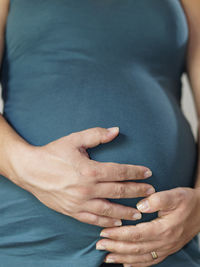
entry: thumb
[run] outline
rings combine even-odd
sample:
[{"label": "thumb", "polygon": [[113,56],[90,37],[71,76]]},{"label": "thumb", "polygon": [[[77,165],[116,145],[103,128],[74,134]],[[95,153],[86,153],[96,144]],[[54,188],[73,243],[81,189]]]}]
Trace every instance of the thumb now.
[{"label": "thumb", "polygon": [[171,190],[167,190],[159,192],[154,193],[148,197],[138,202],[137,205],[136,204],[138,210],[142,212],[149,213],[159,211],[169,210],[173,209],[177,206],[178,200],[177,194],[176,190],[172,189]]},{"label": "thumb", "polygon": [[73,142],[74,145],[78,147],[84,147],[85,149],[94,147],[102,143],[106,143],[112,140],[113,139],[118,135],[119,131],[119,127],[104,128],[100,127],[93,127],[95,128],[91,128],[81,131],[72,133],[71,135]]}]

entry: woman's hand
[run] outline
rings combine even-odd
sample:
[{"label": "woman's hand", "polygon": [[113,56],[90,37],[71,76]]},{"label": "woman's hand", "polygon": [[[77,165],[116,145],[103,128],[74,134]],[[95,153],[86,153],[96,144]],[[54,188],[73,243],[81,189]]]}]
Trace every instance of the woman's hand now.
[{"label": "woman's hand", "polygon": [[122,218],[126,219],[135,220],[140,218],[141,214],[137,209],[113,203],[104,198],[131,198],[150,195],[148,189],[156,190],[150,185],[145,183],[127,182],[122,183],[119,181],[137,179],[144,179],[144,173],[150,169],[143,166],[125,164],[121,164],[110,162],[98,162],[91,159],[86,151],[87,148],[96,146],[110,141],[117,136],[119,128],[116,127],[114,132],[104,128],[97,127],[74,133],[73,133],[40,147],[35,146],[31,147],[30,152],[23,155],[18,155],[21,159],[17,170],[17,174],[20,179],[15,179],[20,182],[19,186],[30,192],[44,204],[48,207],[83,222],[104,227],[108,227],[120,225]]},{"label": "woman's hand", "polygon": [[[105,238],[97,242],[98,245],[103,245],[105,250],[112,252],[106,255],[106,259],[112,257],[114,262],[119,263],[123,263],[125,267],[133,266],[136,267],[140,267],[151,266],[164,260],[167,256],[176,252],[182,248],[187,243],[200,231],[200,189],[195,189],[184,187],[179,187],[177,188],[155,193],[139,202],[136,207],[141,211],[149,213],[158,211],[158,218],[149,222],[140,223],[134,226],[124,226],[106,229],[101,232]],[[151,253],[153,251],[157,252],[158,258],[153,260]],[[141,205],[143,202],[144,206]]]}]

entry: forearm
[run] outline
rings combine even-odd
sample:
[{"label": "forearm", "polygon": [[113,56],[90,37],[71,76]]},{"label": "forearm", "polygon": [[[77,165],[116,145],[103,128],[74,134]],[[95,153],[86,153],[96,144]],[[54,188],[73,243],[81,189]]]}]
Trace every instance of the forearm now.
[{"label": "forearm", "polygon": [[18,181],[19,177],[17,177],[16,172],[17,172],[17,168],[20,164],[19,165],[19,160],[20,162],[23,155],[23,158],[26,154],[28,150],[31,145],[18,135],[1,114],[0,116],[0,174],[3,175],[9,179],[13,182],[19,184],[20,181]]},{"label": "forearm", "polygon": [[[16,171],[19,159],[20,159],[20,155],[25,155],[25,151],[28,147],[29,145],[24,139],[19,136],[9,124],[4,117],[0,114],[0,174],[3,175],[11,180],[16,183],[18,183],[17,178]],[[1,67],[1,63],[3,55],[4,45],[4,36],[6,23],[9,7],[9,1],[7,0],[0,0],[0,69]]]}]

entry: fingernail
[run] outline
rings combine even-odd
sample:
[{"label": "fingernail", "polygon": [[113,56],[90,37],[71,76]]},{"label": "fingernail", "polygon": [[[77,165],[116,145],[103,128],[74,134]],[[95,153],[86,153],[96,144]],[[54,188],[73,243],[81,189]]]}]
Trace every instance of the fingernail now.
[{"label": "fingernail", "polygon": [[151,194],[155,193],[155,189],[152,187],[150,188],[148,188],[146,192],[148,195]]},{"label": "fingernail", "polygon": [[105,246],[102,244],[97,244],[96,247],[96,249],[101,250],[105,250]]},{"label": "fingernail", "polygon": [[114,225],[117,226],[121,226],[122,225],[122,221],[120,220],[118,220],[114,222]]},{"label": "fingernail", "polygon": [[110,263],[114,263],[115,261],[115,259],[111,257],[107,257],[105,261],[105,262]]},{"label": "fingernail", "polygon": [[119,131],[119,127],[109,127],[111,128],[107,128],[108,132],[108,135],[113,134]]},{"label": "fingernail", "polygon": [[133,265],[124,265],[124,267],[133,267]]},{"label": "fingernail", "polygon": [[148,178],[148,177],[152,176],[152,171],[149,170],[144,173],[144,178]]},{"label": "fingernail", "polygon": [[110,236],[108,232],[101,231],[100,236],[105,237],[109,237]]},{"label": "fingernail", "polygon": [[132,218],[138,220],[136,219],[141,219],[142,217],[141,213],[134,213],[132,217]]},{"label": "fingernail", "polygon": [[149,208],[149,201],[147,200],[143,200],[145,201],[142,201],[136,205],[138,210],[143,211],[147,211]]}]

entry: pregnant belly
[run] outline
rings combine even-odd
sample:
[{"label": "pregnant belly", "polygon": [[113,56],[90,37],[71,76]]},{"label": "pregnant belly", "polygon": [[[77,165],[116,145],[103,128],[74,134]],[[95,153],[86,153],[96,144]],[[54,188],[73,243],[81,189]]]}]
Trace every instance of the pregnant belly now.
[{"label": "pregnant belly", "polygon": [[[192,186],[195,175],[197,148],[189,123],[185,118],[170,88],[164,88],[150,76],[138,73],[133,83],[113,71],[112,78],[108,74],[100,75],[91,73],[90,77],[81,79],[72,74],[67,78],[70,83],[58,83],[56,78],[52,77],[50,82],[41,82],[40,88],[33,83],[28,91],[22,84],[18,87],[18,93],[11,93],[5,106],[4,114],[16,131],[29,142],[35,145],[42,145],[47,143],[67,134],[93,127],[106,127],[119,126],[120,134],[112,141],[87,150],[90,156],[94,160],[105,162],[109,161],[123,163],[142,165],[149,167],[153,173],[152,177],[145,181],[152,184],[157,191],[164,190],[180,186]],[[100,239],[99,234],[102,228],[100,227],[83,223],[48,208],[33,196],[1,176],[0,195],[2,199],[0,212],[2,217],[0,231],[1,238],[0,242],[1,248],[8,249],[15,255],[24,255],[31,252],[33,257],[37,260],[44,258],[44,252],[47,260],[64,261],[74,267],[79,265],[91,267],[99,267],[107,251],[97,251],[95,247],[96,242]],[[109,199],[111,201],[134,207],[139,200],[139,199]],[[134,224],[154,218],[156,214],[144,215],[141,221],[129,221],[123,219],[123,224]],[[13,230],[19,225],[18,231]]]}]

